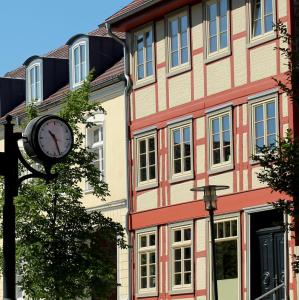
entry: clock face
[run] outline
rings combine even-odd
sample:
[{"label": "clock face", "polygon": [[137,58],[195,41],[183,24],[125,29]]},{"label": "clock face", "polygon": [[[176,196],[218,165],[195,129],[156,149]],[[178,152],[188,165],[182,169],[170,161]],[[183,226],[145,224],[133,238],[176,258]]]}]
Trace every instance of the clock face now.
[{"label": "clock face", "polygon": [[57,159],[61,158],[67,155],[70,150],[71,150],[73,141],[73,136],[70,127],[61,119],[53,117],[46,120],[42,123],[38,130],[37,135],[37,141],[40,149],[44,155],[50,158]]}]

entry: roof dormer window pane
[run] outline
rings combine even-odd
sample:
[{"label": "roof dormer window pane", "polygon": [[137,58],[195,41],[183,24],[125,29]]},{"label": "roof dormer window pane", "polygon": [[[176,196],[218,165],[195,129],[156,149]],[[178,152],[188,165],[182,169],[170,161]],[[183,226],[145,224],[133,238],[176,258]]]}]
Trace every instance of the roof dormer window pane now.
[{"label": "roof dormer window pane", "polygon": [[40,73],[40,65],[36,65],[32,67],[29,72],[29,97],[30,101],[36,101],[41,100],[41,92]]},{"label": "roof dormer window pane", "polygon": [[81,82],[86,79],[86,44],[80,44],[74,48],[73,52],[74,58],[74,63],[73,61],[74,67],[74,84],[77,84]]},{"label": "roof dormer window pane", "polygon": [[80,72],[78,71],[80,71],[79,58],[79,54],[80,48],[78,47],[74,49],[74,61],[75,77],[75,83],[81,82],[80,81],[79,77]]},{"label": "roof dormer window pane", "polygon": [[80,53],[81,69],[81,80],[84,80],[86,77],[86,50],[85,45],[80,45]]}]

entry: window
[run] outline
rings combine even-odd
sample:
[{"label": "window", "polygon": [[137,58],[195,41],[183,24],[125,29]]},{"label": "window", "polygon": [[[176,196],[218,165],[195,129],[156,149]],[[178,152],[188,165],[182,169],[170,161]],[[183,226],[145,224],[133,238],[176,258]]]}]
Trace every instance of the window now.
[{"label": "window", "polygon": [[173,178],[179,176],[186,175],[190,175],[192,171],[193,167],[193,161],[192,154],[193,156],[192,145],[192,135],[191,124],[190,122],[177,127],[172,127],[170,130],[170,145],[171,143],[170,152],[171,174]]},{"label": "window", "polygon": [[278,128],[277,119],[277,110],[276,99],[270,99],[265,101],[256,103],[251,105],[252,123],[252,141],[253,153],[258,153],[261,147],[266,146],[270,147],[276,143],[277,135],[277,126]]},{"label": "window", "polygon": [[181,225],[183,226],[175,227],[171,228],[171,272],[172,276],[171,283],[172,291],[191,290],[193,282],[193,270],[192,263],[193,265],[192,240],[192,229],[191,225]]},{"label": "window", "polygon": [[238,285],[238,226],[237,219],[230,219],[232,220],[219,221],[215,221],[215,225],[216,268],[217,277],[218,293],[220,296],[219,300],[227,300],[225,299],[239,300]]},{"label": "window", "polygon": [[154,68],[153,64],[154,62],[153,55],[154,57],[153,40],[153,32],[152,28],[148,28],[135,34],[135,55],[136,73],[135,78],[136,76],[136,81],[141,81],[146,78],[152,78],[154,73]]},{"label": "window", "polygon": [[273,0],[253,0],[251,3],[251,30],[251,34],[252,38],[259,37],[271,32],[273,32],[273,26],[275,22],[274,9],[274,4]]},{"label": "window", "polygon": [[87,63],[86,48],[86,44],[85,42],[81,42],[73,47],[72,54],[73,52],[72,66],[73,64],[73,84],[76,85],[80,84],[82,81],[86,79],[87,75]]},{"label": "window", "polygon": [[157,261],[156,263],[157,257],[157,240],[155,231],[146,232],[137,234],[138,252],[138,294],[147,294],[152,293],[157,291]]},{"label": "window", "polygon": [[151,135],[140,137],[136,139],[137,147],[137,185],[139,186],[146,185],[152,183],[156,183],[157,181],[156,149],[156,134],[151,134]]},{"label": "window", "polygon": [[40,64],[34,64],[33,66],[28,69],[27,77],[28,81],[28,100],[29,102],[40,101],[41,99],[41,68]]},{"label": "window", "polygon": [[169,70],[176,69],[176,68],[184,65],[188,65],[190,60],[189,38],[189,28],[187,10],[175,16],[168,19],[168,23],[169,49]]},{"label": "window", "polygon": [[[87,129],[87,145],[88,151],[92,152],[94,155],[93,165],[97,168],[99,172],[99,176],[100,176],[102,180],[104,176],[104,142],[103,131],[103,127],[104,126],[100,125],[95,127]],[[87,180],[86,185],[86,190],[90,190],[93,188],[92,187]]]},{"label": "window", "polygon": [[213,169],[232,164],[232,140],[231,115],[231,111],[225,111],[219,114],[210,116],[208,119],[208,124],[209,140],[210,168]]},{"label": "window", "polygon": [[207,3],[206,9],[207,21],[207,35],[208,43],[207,41],[208,56],[222,51],[228,48],[229,39],[228,32],[228,0],[214,0]]}]

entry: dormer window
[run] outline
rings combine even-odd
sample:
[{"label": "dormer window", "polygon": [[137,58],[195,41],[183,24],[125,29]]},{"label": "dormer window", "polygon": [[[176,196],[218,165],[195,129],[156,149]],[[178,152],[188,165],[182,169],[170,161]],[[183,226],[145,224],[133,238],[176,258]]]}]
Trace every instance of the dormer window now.
[{"label": "dormer window", "polygon": [[111,67],[123,57],[123,47],[116,41],[109,37],[81,34],[77,34],[70,38],[66,43],[69,49],[68,53],[69,55],[69,79],[70,89],[73,90],[81,86],[88,76],[90,70],[93,70],[95,77],[103,73]]},{"label": "dormer window", "polygon": [[30,88],[30,100],[33,101],[37,101],[41,100],[41,94],[40,87],[41,89],[40,74],[40,65],[38,64],[39,65],[34,65],[29,71],[30,74],[29,77],[30,84],[29,82]]},{"label": "dormer window", "polygon": [[41,101],[43,97],[42,92],[42,62],[40,61],[37,62],[35,61],[27,67],[26,75],[27,93],[27,101],[28,103]]},{"label": "dormer window", "polygon": [[86,49],[86,42],[82,42],[78,44],[76,44],[73,48],[73,75],[74,83],[73,81],[74,86],[75,86],[79,84],[86,79],[87,73],[87,68]]}]

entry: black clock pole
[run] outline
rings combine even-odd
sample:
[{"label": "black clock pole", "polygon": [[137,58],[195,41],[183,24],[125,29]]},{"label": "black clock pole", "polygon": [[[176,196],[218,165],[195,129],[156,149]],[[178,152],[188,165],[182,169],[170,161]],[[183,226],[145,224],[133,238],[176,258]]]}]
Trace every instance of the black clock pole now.
[{"label": "black clock pole", "polygon": [[4,153],[1,153],[1,175],[4,175],[4,195],[3,218],[3,254],[4,258],[3,279],[3,294],[4,300],[16,300],[16,295],[15,254],[16,250],[15,241],[15,207],[13,201],[14,196],[16,196],[18,191],[17,183],[18,179],[18,167],[17,144],[16,134],[13,133],[13,125],[11,122],[12,118],[9,116],[6,118],[5,131]]},{"label": "black clock pole", "polygon": [[[29,165],[22,155],[18,147],[18,140],[23,138],[23,140],[28,147],[28,143],[30,137],[26,136],[22,137],[22,134],[13,131],[12,117],[9,114],[6,118],[6,122],[4,125],[4,152],[0,152],[0,176],[4,176],[4,193],[3,216],[3,300],[16,300],[16,243],[15,239],[16,235],[16,223],[15,219],[16,215],[14,203],[14,197],[18,195],[18,188],[21,182],[30,178],[40,178],[48,181],[57,177],[57,174],[51,174],[51,166],[59,161],[53,158],[41,157],[38,161],[44,165],[45,173],[36,170]],[[19,177],[18,174],[18,165],[19,162],[32,173]],[[37,154],[34,150],[27,152],[26,147],[25,149],[28,154],[33,160]],[[70,132],[72,140],[68,152],[63,155],[60,159],[67,155],[70,150],[71,150],[73,142],[73,136],[70,128]],[[32,126],[34,125],[39,121],[45,117],[41,117],[33,120]],[[51,116],[45,116],[48,118],[55,118],[65,122],[63,119]],[[59,151],[57,143],[56,145]]]}]

